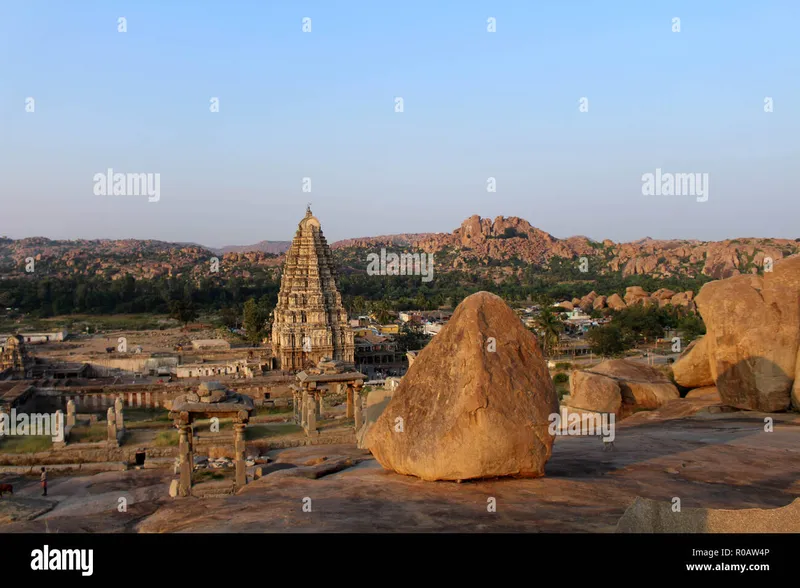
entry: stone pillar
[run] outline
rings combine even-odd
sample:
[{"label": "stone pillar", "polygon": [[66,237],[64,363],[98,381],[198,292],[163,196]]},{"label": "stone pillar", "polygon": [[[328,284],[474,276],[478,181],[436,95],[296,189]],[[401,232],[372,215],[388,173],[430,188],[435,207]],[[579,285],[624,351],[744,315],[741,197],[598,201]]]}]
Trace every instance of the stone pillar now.
[{"label": "stone pillar", "polygon": [[315,393],[316,420],[322,420],[322,398],[323,398],[321,393]]},{"label": "stone pillar", "polygon": [[347,387],[347,399],[346,418],[353,418],[354,416],[353,388],[350,384]]},{"label": "stone pillar", "polygon": [[308,396],[308,392],[304,390],[302,393],[301,404],[301,426],[306,427],[307,425],[307,418]]},{"label": "stone pillar", "polygon": [[235,455],[235,483],[237,488],[243,487],[246,483],[246,469],[245,452],[246,448],[245,435],[246,424],[234,424],[234,434],[235,441],[234,445]]},{"label": "stone pillar", "polygon": [[76,422],[76,406],[74,401],[70,398],[67,403],[67,409],[66,424],[69,428],[75,426]]},{"label": "stone pillar", "polygon": [[[4,434],[5,425],[2,421],[11,418],[5,412],[1,405],[0,408],[0,438],[2,438]],[[12,422],[8,422],[9,431],[11,426],[13,426]]]},{"label": "stone pillar", "polygon": [[191,433],[191,429],[189,425],[181,425],[179,428],[179,448],[180,470],[180,475],[178,491],[178,496],[189,496],[191,492],[193,463],[193,457],[189,440]]},{"label": "stone pillar", "polygon": [[360,430],[363,422],[362,403],[362,399],[360,395],[356,393],[354,413],[354,417],[355,421],[354,426],[356,432]]},{"label": "stone pillar", "polygon": [[116,426],[119,431],[124,431],[124,420],[123,401],[120,395],[115,400],[114,404],[114,408],[116,416]]},{"label": "stone pillar", "polygon": [[117,434],[117,430],[115,413],[113,408],[109,407],[107,411],[107,430],[108,434],[107,441],[115,445],[118,443]]},{"label": "stone pillar", "polygon": [[316,402],[315,398],[311,396],[307,405],[306,430],[307,434],[310,435],[318,430],[317,429],[316,417],[317,411]]}]

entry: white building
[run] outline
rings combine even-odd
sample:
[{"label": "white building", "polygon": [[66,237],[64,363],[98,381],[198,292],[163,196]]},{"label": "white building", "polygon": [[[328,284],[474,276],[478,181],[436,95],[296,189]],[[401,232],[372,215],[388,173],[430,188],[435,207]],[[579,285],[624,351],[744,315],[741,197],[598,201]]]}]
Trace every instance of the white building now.
[{"label": "white building", "polygon": [[[34,344],[52,342],[57,342],[64,341],[67,337],[69,333],[65,330],[57,330],[59,331],[45,332],[39,332],[19,333],[19,336],[22,337],[24,343],[29,344]],[[11,335],[12,334],[0,334],[0,345],[4,344]]]}]

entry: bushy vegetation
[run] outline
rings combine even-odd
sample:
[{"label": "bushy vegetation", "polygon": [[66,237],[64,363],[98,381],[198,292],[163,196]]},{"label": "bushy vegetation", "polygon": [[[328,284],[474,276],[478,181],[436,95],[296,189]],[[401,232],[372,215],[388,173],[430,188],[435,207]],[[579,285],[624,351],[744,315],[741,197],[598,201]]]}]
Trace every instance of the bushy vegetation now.
[{"label": "bushy vegetation", "polygon": [[700,316],[681,307],[666,306],[661,308],[636,305],[621,310],[613,314],[611,322],[607,325],[591,329],[587,336],[593,352],[599,355],[608,356],[619,355],[638,344],[651,343],[664,336],[665,329],[674,329],[681,332],[683,348],[699,336],[705,334],[705,326]]},{"label": "bushy vegetation", "polygon": [[[436,252],[434,279],[425,283],[417,276],[371,276],[366,274],[366,252],[336,250],[334,254],[341,269],[338,282],[345,306],[352,314],[364,313],[370,305],[380,305],[384,312],[411,308],[423,310],[456,305],[467,296],[481,290],[490,291],[510,301],[534,300],[543,297],[555,300],[579,298],[593,290],[601,294],[624,293],[626,286],[640,286],[650,292],[662,287],[680,291],[698,291],[709,277],[656,279],[646,276],[622,276],[621,272],[609,273],[605,251],[599,248],[582,269],[580,260],[554,257],[545,265],[535,265],[516,259],[487,263],[476,260],[476,266],[499,265],[520,269],[499,281],[472,269],[452,270],[452,255],[446,251]],[[252,278],[209,276],[198,280],[188,276],[136,279],[130,275],[116,280],[101,276],[14,278],[0,281],[0,308],[17,308],[35,319],[63,315],[155,314],[168,315],[181,323],[191,322],[200,314],[218,314],[226,327],[233,328],[241,326],[246,302],[253,298],[256,308],[250,313],[253,323],[260,323],[275,305],[280,285],[279,278],[268,272],[254,272]],[[448,267],[448,271],[437,271],[442,267]]]}]

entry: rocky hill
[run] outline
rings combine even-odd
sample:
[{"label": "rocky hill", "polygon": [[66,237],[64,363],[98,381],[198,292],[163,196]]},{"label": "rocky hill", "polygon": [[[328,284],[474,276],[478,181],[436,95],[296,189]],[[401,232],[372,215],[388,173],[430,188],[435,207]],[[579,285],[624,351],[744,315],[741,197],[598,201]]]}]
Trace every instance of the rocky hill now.
[{"label": "rocky hill", "polygon": [[[648,238],[628,243],[598,242],[582,236],[559,239],[518,217],[498,217],[493,220],[473,215],[451,233],[416,233],[347,239],[333,244],[332,248],[344,272],[365,270],[368,255],[383,248],[397,252],[428,252],[434,254],[436,271],[441,273],[457,270],[496,280],[530,271],[545,273],[567,268],[574,273],[579,269],[588,278],[605,275],[646,276],[657,279],[705,277],[719,279],[746,273],[757,273],[770,263],[800,252],[800,240],[745,238],[714,242],[691,240],[654,240]],[[0,239],[0,277],[25,276],[26,260],[33,258],[37,267],[36,275],[67,276],[73,275],[105,276],[115,279],[129,275],[139,278],[205,274],[216,256],[228,277],[250,278],[257,271],[273,272],[280,266],[289,241],[263,241],[252,246],[231,246],[220,249],[150,240],[81,240],[59,241],[35,237],[18,240]]]},{"label": "rocky hill", "polygon": [[766,263],[800,252],[800,240],[760,238],[745,238],[714,242],[691,240],[655,240],[648,238],[629,243],[615,243],[609,240],[597,242],[581,236],[559,239],[533,226],[526,220],[516,217],[498,217],[493,220],[473,215],[451,233],[412,234],[354,239],[334,243],[332,247],[347,256],[357,250],[397,247],[434,253],[437,270],[478,268],[482,266],[511,268],[531,265],[547,268],[555,258],[561,262],[569,260],[576,264],[584,262],[587,272],[600,275],[620,272],[623,277],[642,275],[658,278],[677,276],[693,278],[702,275],[715,279],[725,278],[743,273],[757,273]]},{"label": "rocky hill", "polygon": [[261,241],[252,245],[236,246],[226,246],[213,250],[217,253],[225,254],[230,253],[236,253],[259,252],[277,255],[285,253],[291,245],[291,241]]},{"label": "rocky hill", "polygon": [[153,240],[53,240],[41,237],[34,237],[17,240],[0,239],[0,277],[47,276],[51,277],[98,276],[115,280],[130,275],[137,279],[147,279],[188,275],[202,276],[210,273],[213,264],[219,264],[220,271],[225,270],[230,278],[234,276],[247,279],[260,269],[277,268],[282,260],[276,255],[259,251],[231,252],[223,255],[201,245],[172,243]]}]

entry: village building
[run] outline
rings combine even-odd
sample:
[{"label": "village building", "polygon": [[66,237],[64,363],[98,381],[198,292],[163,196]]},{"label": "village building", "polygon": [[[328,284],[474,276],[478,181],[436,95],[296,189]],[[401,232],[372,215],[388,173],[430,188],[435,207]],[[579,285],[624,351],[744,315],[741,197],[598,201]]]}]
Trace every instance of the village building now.
[{"label": "village building", "polygon": [[337,275],[331,251],[322,232],[319,220],[313,216],[309,206],[304,218],[300,222],[291,246],[287,252],[281,278],[281,286],[273,316],[272,336],[272,347],[275,367],[284,370],[299,370],[314,366],[324,358],[350,363],[354,362],[354,336],[336,284]]},{"label": "village building", "polygon": [[[23,342],[27,344],[34,344],[63,341],[67,338],[68,332],[65,330],[58,330],[60,331],[46,332],[34,332],[18,333],[16,336],[20,337]],[[10,337],[15,336],[10,334],[0,334],[0,346],[5,344]]]},{"label": "village building", "polygon": [[231,376],[235,378],[253,378],[256,374],[261,375],[261,366],[258,361],[252,360],[239,359],[234,361],[218,360],[205,360],[200,362],[183,364],[176,366],[175,373],[177,378],[195,378],[220,375]]},{"label": "village building", "polygon": [[355,338],[355,359],[356,369],[360,372],[367,375],[370,380],[392,376],[399,376],[404,374],[408,366],[405,354],[397,349],[397,343],[392,337],[371,333],[367,333],[363,336]]}]

